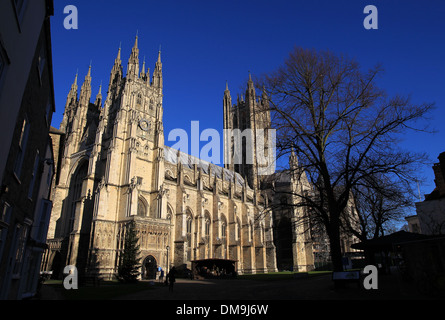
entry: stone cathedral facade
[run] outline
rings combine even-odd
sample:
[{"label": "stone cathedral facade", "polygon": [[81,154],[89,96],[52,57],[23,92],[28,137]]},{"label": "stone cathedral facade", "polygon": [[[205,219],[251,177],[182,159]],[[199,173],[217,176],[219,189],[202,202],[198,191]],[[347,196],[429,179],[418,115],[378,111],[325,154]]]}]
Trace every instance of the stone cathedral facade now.
[{"label": "stone cathedral facade", "polygon": [[[165,270],[171,266],[193,269],[193,262],[214,259],[232,261],[239,274],[277,271],[277,255],[274,240],[274,218],[271,211],[266,210],[270,198],[261,186],[258,176],[258,166],[245,164],[217,166],[164,145],[163,116],[163,83],[161,51],[151,75],[144,65],[140,68],[137,36],[124,75],[120,48],[112,68],[107,95],[104,100],[100,89],[93,103],[91,85],[91,65],[78,93],[77,75],[68,95],[63,118],[59,128],[51,131],[57,163],[57,171],[52,192],[53,209],[48,232],[48,249],[43,260],[43,269],[60,274],[66,265],[76,265],[80,274],[96,273],[110,278],[116,273],[128,223],[134,220],[140,244],[142,278],[154,278],[159,267]],[[270,115],[267,109],[266,97],[256,97],[253,82],[249,79],[246,95],[233,106],[228,88],[224,94],[224,128],[270,128]],[[302,270],[313,264],[309,255],[300,255],[293,265]],[[304,250],[305,241],[294,236],[294,249],[298,251],[297,241]]]}]

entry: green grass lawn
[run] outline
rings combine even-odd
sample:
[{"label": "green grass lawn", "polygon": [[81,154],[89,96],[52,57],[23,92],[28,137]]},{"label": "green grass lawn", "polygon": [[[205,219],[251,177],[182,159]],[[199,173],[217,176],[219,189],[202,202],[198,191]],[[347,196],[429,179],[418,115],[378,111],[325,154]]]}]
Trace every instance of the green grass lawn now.
[{"label": "green grass lawn", "polygon": [[146,290],[154,289],[154,286],[158,286],[163,285],[157,282],[152,285],[147,281],[132,283],[123,283],[116,281],[102,281],[99,286],[94,286],[90,285],[84,286],[79,285],[77,289],[66,290],[63,286],[63,282],[60,280],[48,280],[42,285],[46,286],[50,286],[58,291],[64,299],[69,300],[107,300],[119,297],[124,295]]},{"label": "green grass lawn", "polygon": [[[116,281],[102,281],[99,286],[86,285],[86,286],[79,285],[78,289],[74,290],[66,290],[63,286],[62,280],[47,280],[42,286],[49,286],[56,290],[64,300],[107,300],[134,293],[146,290],[152,290],[159,286],[165,285],[158,282],[151,283],[146,281],[141,281],[134,283],[123,283]],[[253,274],[239,275],[237,279],[247,280],[268,281],[290,280],[296,278],[295,274],[299,274],[297,273],[289,271],[284,271],[282,272],[278,272],[262,274]],[[307,273],[307,276],[312,277],[331,273],[331,271],[313,271]]]},{"label": "green grass lawn", "polygon": [[[240,275],[237,277],[238,279],[251,280],[271,281],[280,280],[288,280],[296,278],[296,275],[301,274],[305,274],[305,273],[300,273],[289,271],[284,271],[280,272],[277,272],[261,274],[250,274]],[[307,275],[310,277],[321,275],[329,274],[332,272],[330,271],[310,271],[312,272],[307,272]]]}]

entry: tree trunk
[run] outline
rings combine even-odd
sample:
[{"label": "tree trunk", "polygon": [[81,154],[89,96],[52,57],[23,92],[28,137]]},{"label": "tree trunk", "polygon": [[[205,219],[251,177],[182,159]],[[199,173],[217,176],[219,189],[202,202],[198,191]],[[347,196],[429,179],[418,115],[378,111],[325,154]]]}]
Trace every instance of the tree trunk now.
[{"label": "tree trunk", "polygon": [[329,227],[327,231],[329,239],[330,247],[331,260],[333,265],[333,271],[343,271],[342,254],[341,250],[340,237],[340,233],[338,223],[333,222]]}]

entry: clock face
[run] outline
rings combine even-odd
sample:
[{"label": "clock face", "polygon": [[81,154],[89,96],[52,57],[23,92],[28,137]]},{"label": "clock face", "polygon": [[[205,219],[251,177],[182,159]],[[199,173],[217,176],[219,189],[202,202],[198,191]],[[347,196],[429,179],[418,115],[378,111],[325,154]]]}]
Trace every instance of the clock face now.
[{"label": "clock face", "polygon": [[147,132],[148,131],[150,127],[150,124],[147,120],[143,119],[139,121],[139,126],[142,130]]}]

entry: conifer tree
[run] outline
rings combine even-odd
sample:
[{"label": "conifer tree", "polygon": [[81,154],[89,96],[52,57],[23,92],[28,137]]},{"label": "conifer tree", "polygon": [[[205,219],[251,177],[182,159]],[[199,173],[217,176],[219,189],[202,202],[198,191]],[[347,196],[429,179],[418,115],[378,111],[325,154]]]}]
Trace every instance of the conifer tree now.
[{"label": "conifer tree", "polygon": [[135,228],[134,222],[130,222],[127,226],[127,230],[125,237],[124,249],[121,256],[120,263],[118,270],[118,278],[123,281],[128,282],[136,282],[140,272],[139,270],[140,266],[140,247],[138,243],[138,239],[137,234]]}]

